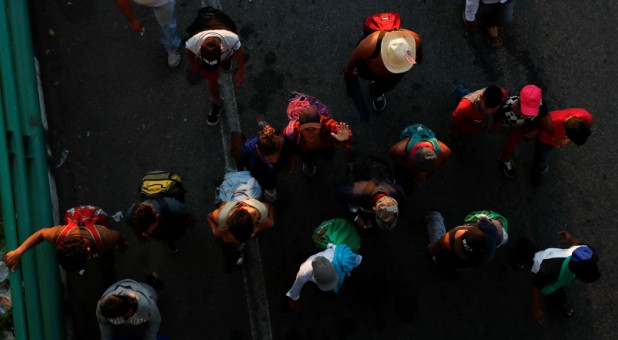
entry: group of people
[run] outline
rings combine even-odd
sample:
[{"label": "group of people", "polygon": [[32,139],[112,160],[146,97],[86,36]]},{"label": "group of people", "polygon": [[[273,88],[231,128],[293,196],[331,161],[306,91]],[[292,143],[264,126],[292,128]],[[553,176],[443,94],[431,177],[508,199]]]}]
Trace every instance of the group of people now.
[{"label": "group of people", "polygon": [[[242,139],[242,143],[233,151],[238,171],[228,172],[217,190],[217,208],[207,215],[206,221],[223,247],[227,270],[243,263],[245,243],[261,231],[275,226],[274,205],[278,198],[276,187],[279,173],[295,171],[297,158],[301,162],[302,173],[309,179],[317,174],[317,160],[333,160],[338,147],[351,148],[352,131],[348,124],[336,121],[331,110],[317,98],[301,92],[290,92],[288,99],[287,115],[290,122],[279,132],[268,123],[262,124],[257,135]],[[319,251],[302,263],[287,296],[291,307],[297,309],[302,287],[311,281],[324,291],[339,291],[345,279],[362,260],[357,229],[378,228],[391,231],[397,224],[401,204],[417,185],[425,182],[451,154],[451,148],[424,124],[414,124],[404,128],[398,141],[388,149],[394,171],[386,161],[370,157],[368,161],[350,164],[348,181],[335,191],[350,214],[346,218],[327,220],[316,229],[313,236]],[[507,176],[514,176],[514,151],[522,138],[536,138],[532,168],[533,185],[549,170],[549,155],[555,147],[570,143],[582,146],[590,135],[592,116],[587,110],[576,108],[550,111],[539,87],[530,84],[523,87],[517,96],[508,96],[507,89],[494,85],[473,92],[461,87],[456,90],[460,103],[453,112],[449,136],[455,152],[463,148],[469,135],[506,126],[509,130],[504,147],[498,157]],[[137,4],[152,7],[161,28],[161,42],[168,55],[169,68],[177,67],[183,58],[179,50],[183,46],[190,70],[202,73],[207,80],[213,104],[207,119],[207,124],[216,125],[224,108],[218,81],[220,70],[231,71],[233,55],[238,66],[234,83],[239,86],[244,80],[244,57],[235,25],[223,12],[209,7],[203,8],[189,29],[190,36],[182,43],[176,34],[175,0],[133,0]],[[369,80],[374,112],[383,112],[386,107],[386,92],[394,88],[404,75],[423,60],[421,38],[417,33],[399,27],[399,15],[393,12],[371,15],[365,23],[365,34],[349,57],[344,72],[346,85],[353,85],[359,78]],[[437,266],[453,272],[478,267],[492,258],[496,249],[508,241],[508,218],[492,211],[475,211],[466,216],[464,223],[447,231],[441,212],[431,211],[426,216],[428,241],[427,252]],[[539,302],[540,294],[553,296],[567,316],[573,315],[574,308],[564,300],[564,287],[574,281],[593,282],[599,278],[598,257],[594,250],[563,230],[559,239],[569,245],[568,249],[550,248],[538,251],[531,242],[519,241],[516,247],[516,266],[529,265],[534,275],[532,294],[533,316],[542,323],[543,315]],[[15,268],[24,252],[44,240],[56,245],[60,262],[67,271],[81,271],[88,259],[103,256],[115,248],[122,252],[127,248],[123,235],[106,227],[107,216],[99,207],[81,206],[67,212],[64,225],[40,229],[4,258],[8,267]],[[157,276],[151,274],[142,282],[127,279],[114,283],[104,293],[96,307],[102,338],[111,339],[113,325],[148,325],[146,338],[155,339],[161,318],[157,305],[157,290],[164,286]],[[170,192],[144,197],[128,208],[125,219],[141,243],[148,243],[150,239],[165,241],[171,253],[179,252],[178,241],[196,221],[187,209],[181,187],[174,196]],[[511,1],[481,0],[492,5],[492,14],[499,13],[503,22],[512,16]],[[143,24],[132,15],[128,0],[115,0],[134,31],[144,32]],[[463,19],[467,27],[475,26],[479,0],[467,0]],[[497,36],[498,21],[488,21],[488,31],[492,37]],[[168,181],[177,181],[171,174]]]}]

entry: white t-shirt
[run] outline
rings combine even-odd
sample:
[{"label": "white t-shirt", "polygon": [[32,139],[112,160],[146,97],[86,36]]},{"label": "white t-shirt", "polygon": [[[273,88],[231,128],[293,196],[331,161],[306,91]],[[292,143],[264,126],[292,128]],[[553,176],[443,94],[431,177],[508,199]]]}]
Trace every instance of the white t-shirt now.
[{"label": "white t-shirt", "polygon": [[211,37],[215,37],[220,39],[222,48],[221,60],[225,60],[232,56],[234,52],[241,48],[241,44],[238,35],[230,31],[224,30],[208,30],[197,33],[185,42],[185,48],[189,50],[196,55],[199,55],[200,47],[206,38]]},{"label": "white t-shirt", "polygon": [[173,0],[134,0],[132,1],[138,5],[149,7],[159,7],[167,4]]},{"label": "white t-shirt", "polygon": [[[296,277],[296,279],[292,287],[286,294],[290,299],[297,301],[300,297],[300,293],[305,283],[310,281],[317,284],[313,276],[312,260],[316,257],[323,256],[331,262],[333,261],[336,246],[333,244],[328,244],[327,249],[321,252],[315,254],[311,256],[301,265]],[[362,257],[361,255],[357,255],[356,261],[357,265],[361,263]]]}]

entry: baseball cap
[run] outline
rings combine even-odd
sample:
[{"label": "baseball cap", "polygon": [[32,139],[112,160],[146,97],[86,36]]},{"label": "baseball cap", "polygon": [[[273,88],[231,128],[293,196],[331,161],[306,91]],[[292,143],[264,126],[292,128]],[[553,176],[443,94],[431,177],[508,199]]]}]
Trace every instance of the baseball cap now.
[{"label": "baseball cap", "polygon": [[416,62],[416,41],[410,34],[404,31],[393,31],[391,32],[386,32],[381,43],[381,54],[382,60],[387,70],[393,73],[403,73],[411,69]]},{"label": "baseball cap", "polygon": [[437,164],[437,156],[434,150],[427,146],[422,146],[417,148],[413,155],[413,160],[414,168],[422,172],[429,172],[435,169]]},{"label": "baseball cap", "polygon": [[397,223],[398,213],[398,202],[393,198],[389,196],[381,196],[377,201],[375,206],[376,218],[376,222],[379,228],[385,230],[391,230],[395,227]]},{"label": "baseball cap", "polygon": [[320,290],[325,291],[330,291],[335,289],[339,281],[338,276],[333,264],[329,260],[322,256],[317,256],[311,262],[313,270],[313,276]]},{"label": "baseball cap", "polygon": [[482,231],[475,227],[471,227],[459,238],[459,242],[463,250],[472,257],[483,256],[485,252],[487,244],[487,239]]},{"label": "baseball cap", "polygon": [[519,98],[521,110],[524,115],[534,117],[538,115],[542,97],[542,92],[540,88],[534,85],[527,85],[522,88]]},{"label": "baseball cap", "polygon": [[209,43],[201,47],[200,51],[200,55],[202,59],[204,68],[209,71],[213,71],[218,69],[221,55],[222,54],[220,46],[214,43]]},{"label": "baseball cap", "polygon": [[321,128],[320,120],[320,116],[317,109],[313,107],[307,107],[300,113],[299,118],[300,130],[313,127],[319,129]]}]

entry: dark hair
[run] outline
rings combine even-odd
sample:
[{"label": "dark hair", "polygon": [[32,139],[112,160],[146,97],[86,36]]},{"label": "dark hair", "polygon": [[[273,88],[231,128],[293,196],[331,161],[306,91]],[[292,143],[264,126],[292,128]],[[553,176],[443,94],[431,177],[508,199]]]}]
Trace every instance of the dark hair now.
[{"label": "dark hair", "polygon": [[99,302],[100,311],[103,316],[111,319],[123,316],[131,308],[136,309],[137,303],[135,300],[128,296],[115,295],[111,295]]},{"label": "dark hair", "polygon": [[80,237],[66,237],[61,244],[57,246],[57,257],[59,262],[66,271],[73,272],[83,269],[88,258],[89,254],[88,244],[87,244],[86,240]]},{"label": "dark hair", "polygon": [[257,146],[260,153],[264,156],[269,156],[274,154],[278,152],[282,149],[283,142],[276,133],[276,130],[271,126],[266,123],[258,133],[258,137]]},{"label": "dark hair", "polygon": [[564,123],[565,131],[567,138],[575,144],[578,145],[583,145],[591,134],[590,126],[588,124],[585,120],[579,117],[568,117]]},{"label": "dark hair", "polygon": [[157,218],[155,210],[153,206],[145,202],[141,202],[135,204],[132,211],[131,226],[139,232],[145,232],[151,225],[157,221]]},{"label": "dark hair", "polygon": [[502,104],[504,97],[503,98],[503,93],[501,88],[495,85],[490,85],[492,86],[487,87],[483,93],[483,95],[485,102],[485,106],[489,108],[493,108],[498,106]]},{"label": "dark hair", "polygon": [[227,223],[228,225],[228,229],[233,236],[239,241],[242,242],[248,240],[251,236],[255,225],[255,221],[252,215],[244,209],[238,209],[233,209],[232,213],[228,217]]}]

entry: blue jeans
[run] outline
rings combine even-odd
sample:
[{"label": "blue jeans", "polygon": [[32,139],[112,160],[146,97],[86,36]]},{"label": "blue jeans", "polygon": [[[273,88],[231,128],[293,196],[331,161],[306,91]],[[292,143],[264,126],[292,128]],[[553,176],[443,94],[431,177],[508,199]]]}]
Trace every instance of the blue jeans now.
[{"label": "blue jeans", "polygon": [[158,7],[153,7],[153,10],[155,17],[161,28],[161,36],[160,41],[163,46],[168,52],[177,51],[180,44],[180,39],[176,33],[177,28],[176,23],[176,9],[175,5],[176,1],[172,0],[168,4]]},{"label": "blue jeans", "polygon": [[533,169],[535,173],[541,175],[547,173],[549,169],[549,165],[551,152],[554,148],[554,146],[547,144],[541,142],[537,139],[535,143],[533,159]]},{"label": "blue jeans", "polygon": [[443,216],[439,212],[435,211],[430,211],[425,217],[428,236],[429,236],[429,245],[439,240],[445,235],[446,231],[444,220]]}]

